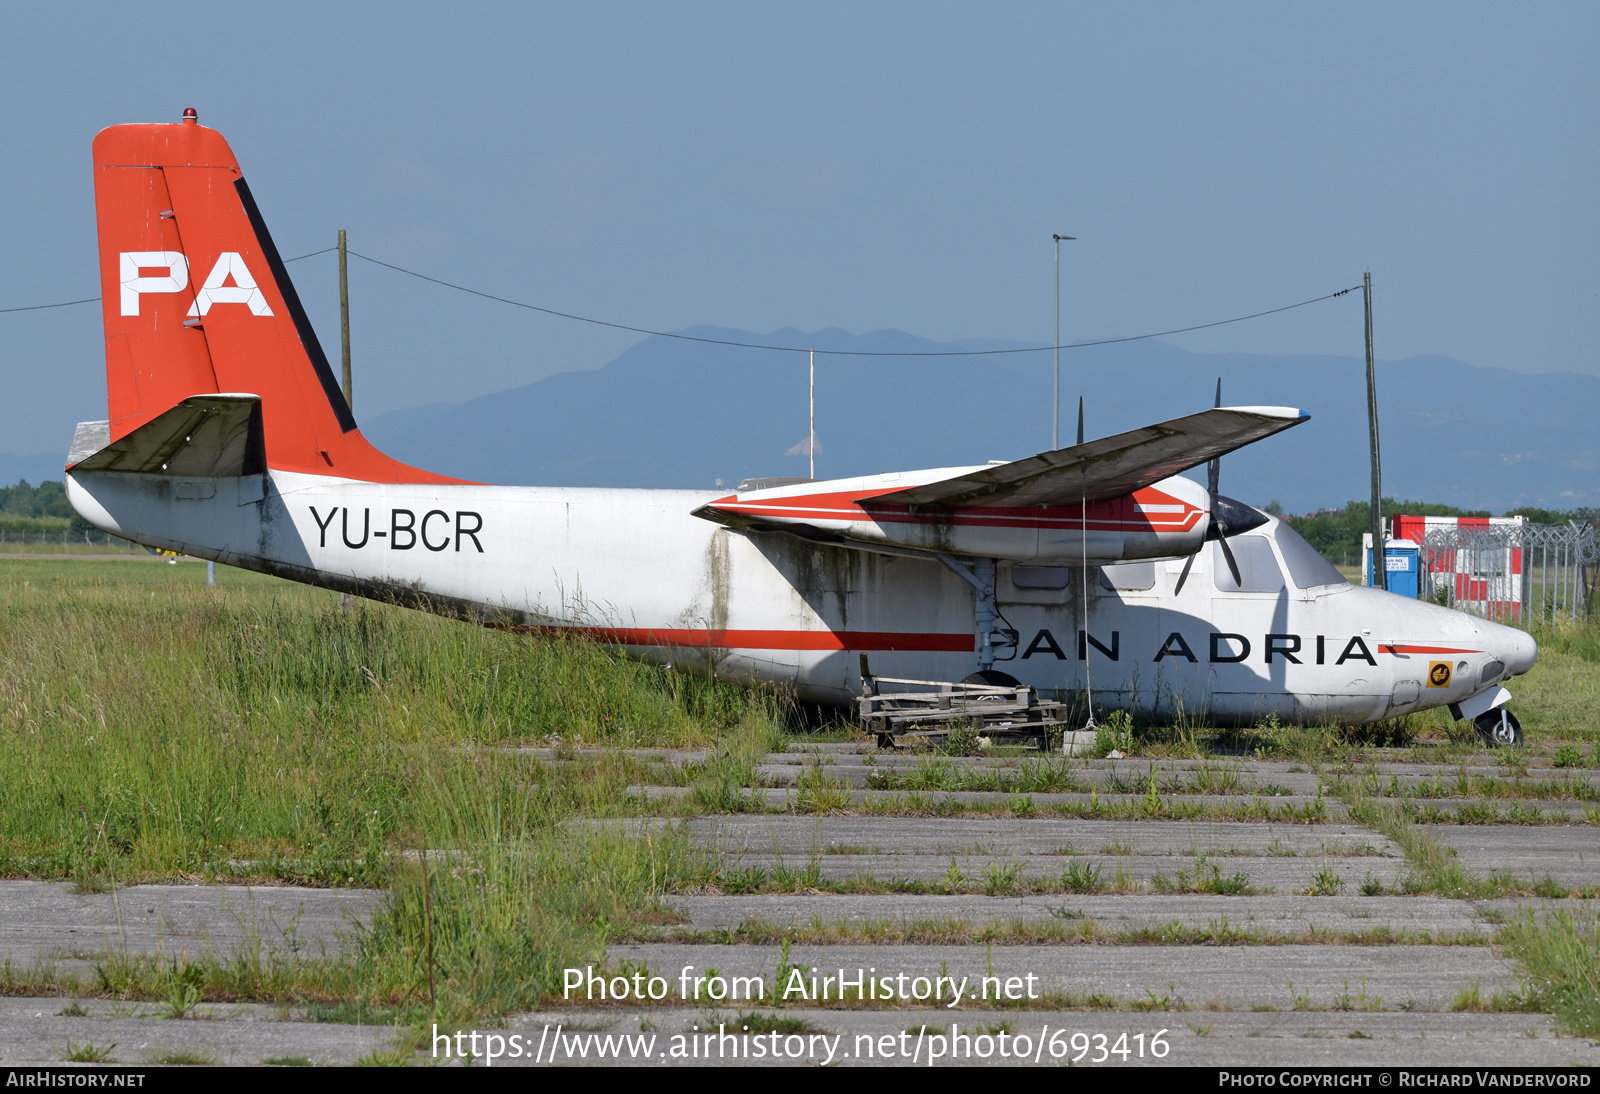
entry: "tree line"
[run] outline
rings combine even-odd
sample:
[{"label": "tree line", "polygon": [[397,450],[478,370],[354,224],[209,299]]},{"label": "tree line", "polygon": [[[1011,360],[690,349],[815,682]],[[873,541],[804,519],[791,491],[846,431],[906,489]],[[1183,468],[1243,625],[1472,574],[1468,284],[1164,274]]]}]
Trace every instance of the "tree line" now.
[{"label": "tree line", "polygon": [[[1280,517],[1324,556],[1336,564],[1360,565],[1363,535],[1371,531],[1371,506],[1369,501],[1351,500],[1341,509],[1320,511],[1309,515],[1283,515],[1277,502],[1269,503],[1265,511]],[[1397,514],[1422,516],[1491,517],[1489,510],[1470,510],[1447,505],[1384,497],[1381,509],[1386,520]],[[1600,525],[1600,510],[1585,508],[1554,510],[1535,507],[1519,507],[1502,515],[1525,516],[1532,523],[1563,526],[1570,520]]]},{"label": "tree line", "polygon": [[33,486],[25,479],[11,486],[0,487],[0,531],[11,533],[67,533],[75,539],[93,528],[72,509],[66,494],[64,482],[48,480]]}]

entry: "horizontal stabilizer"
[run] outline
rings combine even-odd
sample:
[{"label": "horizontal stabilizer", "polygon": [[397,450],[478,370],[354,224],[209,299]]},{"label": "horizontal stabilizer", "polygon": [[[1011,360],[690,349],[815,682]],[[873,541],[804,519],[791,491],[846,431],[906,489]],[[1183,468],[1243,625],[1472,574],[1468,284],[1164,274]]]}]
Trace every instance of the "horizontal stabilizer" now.
[{"label": "horizontal stabilizer", "polygon": [[1280,407],[1233,407],[1214,409],[1000,465],[976,469],[948,479],[860,499],[861,505],[933,505],[952,508],[1045,506],[1117,498],[1303,422],[1310,417],[1296,409]]},{"label": "horizontal stabilizer", "polygon": [[192,396],[114,442],[92,447],[96,437],[109,439],[108,423],[85,423],[80,425],[69,460],[69,469],[76,472],[101,471],[154,474],[198,478],[223,478],[262,474],[266,471],[261,399],[255,394],[209,394]]}]

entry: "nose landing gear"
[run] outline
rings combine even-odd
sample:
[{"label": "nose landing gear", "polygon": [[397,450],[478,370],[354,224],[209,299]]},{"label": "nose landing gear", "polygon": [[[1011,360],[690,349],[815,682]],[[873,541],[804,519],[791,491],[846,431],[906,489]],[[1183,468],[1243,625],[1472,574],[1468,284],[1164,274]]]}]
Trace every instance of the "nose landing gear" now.
[{"label": "nose landing gear", "polygon": [[1519,745],[1523,744],[1523,735],[1520,723],[1514,714],[1503,705],[1480,714],[1474,721],[1475,730],[1482,743],[1489,747]]}]

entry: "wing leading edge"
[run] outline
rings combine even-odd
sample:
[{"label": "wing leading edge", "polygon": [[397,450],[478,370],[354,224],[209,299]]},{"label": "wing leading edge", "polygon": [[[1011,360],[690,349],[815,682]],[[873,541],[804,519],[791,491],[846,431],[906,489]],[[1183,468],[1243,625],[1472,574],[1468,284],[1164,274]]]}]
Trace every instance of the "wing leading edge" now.
[{"label": "wing leading edge", "polygon": [[1252,406],[1217,408],[1004,464],[973,470],[948,479],[859,499],[862,506],[905,505],[974,508],[1060,505],[1081,500],[1093,502],[1122,496],[1306,421],[1310,416],[1295,408]]}]

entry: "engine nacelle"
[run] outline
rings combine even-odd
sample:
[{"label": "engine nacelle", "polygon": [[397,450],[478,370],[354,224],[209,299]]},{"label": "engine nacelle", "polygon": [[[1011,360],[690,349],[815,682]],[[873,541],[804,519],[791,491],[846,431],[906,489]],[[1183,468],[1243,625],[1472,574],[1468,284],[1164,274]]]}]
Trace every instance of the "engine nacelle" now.
[{"label": "engine nacelle", "polygon": [[1200,549],[1210,525],[1209,499],[1202,485],[1176,476],[1119,497],[1077,505],[953,508],[937,506],[874,504],[873,496],[898,492],[922,480],[937,481],[962,469],[943,469],[913,473],[793,484],[739,492],[701,506],[696,516],[746,530],[781,530],[809,539],[866,549],[885,548],[1042,564],[1106,563],[1187,555]]}]

